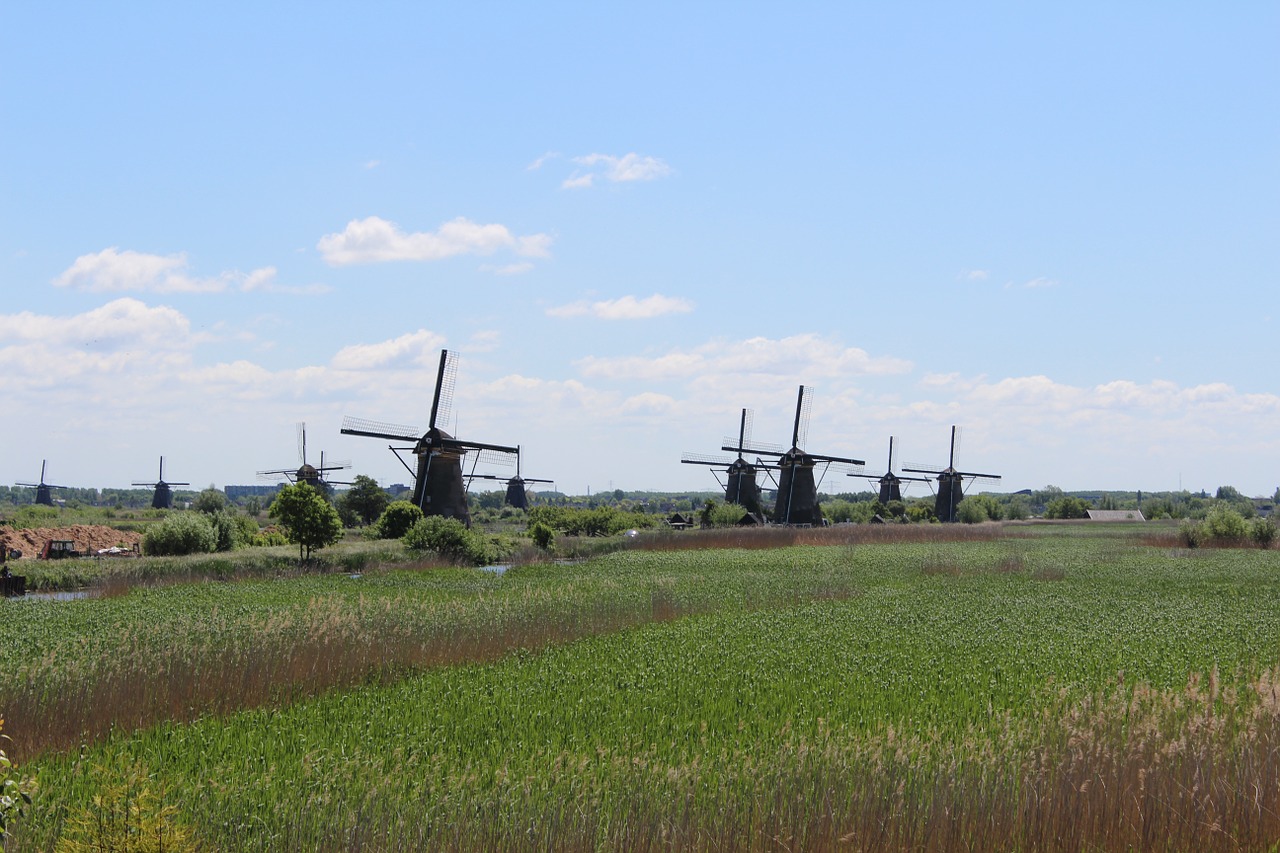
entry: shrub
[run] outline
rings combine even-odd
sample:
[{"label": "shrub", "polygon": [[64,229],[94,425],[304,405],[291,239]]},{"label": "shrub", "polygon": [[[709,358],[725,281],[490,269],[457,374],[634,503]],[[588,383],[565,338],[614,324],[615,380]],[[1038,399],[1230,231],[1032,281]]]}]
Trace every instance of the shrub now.
[{"label": "shrub", "polygon": [[1049,519],[1079,519],[1088,518],[1089,503],[1082,498],[1065,496],[1052,500],[1047,504],[1044,516]]},{"label": "shrub", "polygon": [[372,538],[385,539],[401,539],[416,523],[424,518],[424,514],[418,506],[407,500],[399,500],[389,504],[372,527]]},{"label": "shrub", "polygon": [[1248,528],[1244,519],[1238,512],[1224,505],[1216,505],[1207,515],[1204,523],[1207,535],[1216,542],[1225,543],[1238,542],[1244,540],[1248,535]]},{"label": "shrub", "polygon": [[1252,522],[1250,529],[1250,537],[1261,548],[1269,548],[1276,538],[1278,530],[1274,522],[1269,517],[1256,517]]},{"label": "shrub", "polygon": [[288,538],[280,531],[273,528],[261,531],[252,538],[251,544],[256,547],[261,547],[280,546],[289,544]]},{"label": "shrub", "polygon": [[213,523],[208,515],[199,512],[183,511],[169,514],[162,522],[151,526],[143,536],[142,545],[143,553],[150,556],[183,556],[191,554],[213,552],[217,546],[218,538]]},{"label": "shrub", "polygon": [[[31,792],[33,788],[32,782],[24,776],[18,775],[4,749],[0,749],[0,849],[4,848],[4,841],[11,823],[24,816],[26,810],[32,803]],[[2,732],[4,719],[0,719],[0,741],[10,740]]]},{"label": "shrub", "polygon": [[1186,548],[1199,548],[1203,543],[1205,534],[1201,523],[1193,520],[1188,519],[1183,521],[1179,527],[1178,538]]},{"label": "shrub", "polygon": [[538,548],[544,551],[549,551],[553,549],[554,545],[554,530],[549,526],[541,522],[537,522],[529,528],[529,534],[531,539]]},{"label": "shrub", "polygon": [[957,508],[957,517],[959,521],[968,524],[975,524],[985,522],[990,520],[985,506],[973,498],[961,500]]},{"label": "shrub", "polygon": [[449,560],[480,565],[488,564],[494,558],[484,536],[469,530],[460,520],[438,516],[429,516],[420,519],[407,531],[402,540],[408,549],[418,551],[432,551]]},{"label": "shrub", "polygon": [[98,788],[91,805],[83,807],[69,816],[64,833],[55,846],[56,853],[98,853],[102,851],[127,851],[131,853],[194,853],[201,848],[177,806],[166,802],[170,794],[143,765],[120,758],[113,765],[101,764],[92,767],[90,771]]},{"label": "shrub", "polygon": [[212,522],[216,536],[216,552],[226,552],[242,548],[252,543],[258,532],[258,525],[253,519],[230,510],[214,512],[209,517]]}]

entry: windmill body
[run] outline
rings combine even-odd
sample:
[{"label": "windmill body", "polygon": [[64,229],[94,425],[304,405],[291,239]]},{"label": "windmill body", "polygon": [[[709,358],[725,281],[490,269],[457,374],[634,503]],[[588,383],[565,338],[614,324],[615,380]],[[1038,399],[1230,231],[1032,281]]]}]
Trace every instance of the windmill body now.
[{"label": "windmill body", "polygon": [[480,457],[508,465],[511,457],[518,458],[519,448],[458,439],[437,426],[437,421],[450,404],[456,375],[456,362],[447,350],[442,349],[428,430],[421,434],[415,427],[381,423],[346,417],[340,433],[401,441],[415,441],[412,451],[417,458],[413,501],[425,514],[459,519],[470,527],[470,517],[467,496],[467,478],[463,470],[464,455],[473,451]]},{"label": "windmill body", "polygon": [[507,481],[504,501],[506,505],[520,509],[528,509],[528,494],[526,489],[527,483],[551,483],[555,481],[549,479],[525,478],[521,476],[521,455],[517,445],[516,466],[516,474]]},{"label": "windmill body", "polygon": [[743,454],[750,437],[752,414],[750,410],[743,408],[736,444],[729,444],[734,439],[725,437],[722,449],[737,451],[737,457],[696,454],[685,454],[681,460],[683,464],[706,465],[713,473],[722,472],[725,476],[725,503],[741,505],[753,516],[762,517],[761,492],[758,482],[758,468],[744,458]]},{"label": "windmill body", "polygon": [[774,510],[774,522],[797,525],[820,525],[824,523],[818,497],[818,479],[815,471],[820,465],[824,473],[834,466],[838,468],[858,468],[864,464],[863,460],[809,452],[802,448],[807,429],[811,397],[806,397],[806,387],[801,385],[798,392],[796,412],[790,449],[782,450],[775,447],[740,442],[739,448],[723,447],[724,450],[736,449],[753,453],[777,457],[777,462],[764,467],[776,472],[777,493]]},{"label": "windmill body", "polygon": [[893,501],[902,501],[902,483],[907,482],[929,482],[924,478],[898,476],[893,472],[894,439],[891,435],[889,442],[889,453],[886,473],[878,477],[869,478],[878,485],[878,500],[880,504],[887,504]]},{"label": "windmill body", "polygon": [[39,483],[23,483],[21,482],[14,484],[22,487],[36,488],[35,503],[39,505],[54,506],[55,504],[52,495],[52,490],[57,489],[64,489],[68,487],[45,483],[45,476],[47,461],[42,459],[41,474]]},{"label": "windmill body", "polygon": [[171,509],[173,504],[173,486],[186,486],[191,484],[186,482],[175,482],[171,483],[164,480],[164,457],[161,455],[158,480],[150,483],[136,482],[131,485],[152,487],[154,489],[151,507],[155,509]]},{"label": "windmill body", "polygon": [[955,465],[955,457],[957,429],[953,424],[951,434],[950,455],[948,465],[942,469],[922,467],[904,467],[904,471],[935,475],[938,483],[935,504],[935,514],[941,523],[954,523],[958,521],[958,506],[964,497],[964,483],[966,479],[970,481],[983,480],[1000,480],[1002,475],[962,471],[958,470]]},{"label": "windmill body", "polygon": [[272,479],[283,476],[292,483],[309,485],[327,499],[331,496],[333,484],[350,485],[340,481],[332,481],[327,478],[328,472],[351,468],[350,461],[326,464],[322,451],[319,467],[307,462],[306,435],[306,424],[301,422],[297,424],[299,460],[301,464],[296,468],[286,468],[257,471],[259,478]]}]

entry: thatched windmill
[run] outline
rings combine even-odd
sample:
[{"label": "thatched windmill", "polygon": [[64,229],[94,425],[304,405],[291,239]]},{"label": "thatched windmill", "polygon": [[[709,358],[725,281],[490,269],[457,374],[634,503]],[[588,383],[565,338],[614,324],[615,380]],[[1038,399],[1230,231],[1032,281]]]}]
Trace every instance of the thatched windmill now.
[{"label": "thatched windmill", "polygon": [[477,461],[482,459],[505,464],[514,456],[518,459],[519,447],[483,443],[455,438],[439,427],[438,423],[446,421],[456,381],[456,358],[447,350],[442,350],[428,428],[425,433],[413,426],[390,424],[354,418],[344,418],[341,434],[365,436],[395,441],[415,441],[412,451],[417,458],[413,501],[425,514],[456,518],[469,525],[470,519],[462,461],[466,452],[477,451]]},{"label": "thatched windmill", "polygon": [[36,488],[35,503],[50,506],[54,505],[52,494],[52,489],[65,489],[70,487],[61,486],[52,484],[45,483],[45,476],[47,461],[42,459],[41,474],[39,483],[24,483],[20,482],[15,484],[16,486],[34,488]]},{"label": "thatched windmill", "polygon": [[288,479],[290,483],[305,483],[326,497],[330,494],[332,485],[350,485],[341,481],[331,481],[326,476],[326,472],[348,469],[352,466],[349,460],[326,464],[322,451],[319,466],[314,466],[307,461],[306,435],[306,422],[299,422],[297,426],[299,467],[265,470],[256,472],[261,479],[276,480],[282,476]]},{"label": "thatched windmill", "polygon": [[957,506],[964,497],[964,480],[1000,480],[1001,475],[959,471],[955,467],[955,458],[957,439],[957,427],[953,424],[951,432],[950,455],[948,465],[940,469],[936,466],[903,467],[903,471],[935,475],[938,483],[935,505],[935,513],[941,522],[952,523],[957,521]]},{"label": "thatched windmill", "polygon": [[191,483],[183,482],[165,482],[164,477],[164,457],[160,456],[159,476],[157,481],[149,483],[137,482],[131,484],[135,486],[144,486],[154,488],[152,508],[159,509],[168,509],[172,507],[173,501],[172,486],[187,486]]},{"label": "thatched windmill", "polygon": [[719,473],[725,474],[726,480],[720,483],[725,490],[725,502],[740,505],[756,516],[762,516],[759,486],[757,482],[757,467],[746,461],[743,454],[751,437],[753,414],[751,410],[743,408],[741,415],[739,432],[735,444],[732,436],[726,436],[723,440],[723,449],[736,451],[737,457],[723,456],[715,454],[696,454],[688,453],[682,456],[681,463],[707,466],[720,482]]},{"label": "thatched windmill", "polygon": [[863,476],[879,485],[879,503],[887,504],[891,501],[902,501],[902,490],[901,483],[906,482],[930,482],[927,478],[905,477],[894,474],[893,467],[894,438],[891,436],[889,440],[889,452],[886,473],[878,476],[852,473],[848,476]]},{"label": "thatched windmill", "polygon": [[[807,525],[821,525],[823,521],[817,490],[821,477],[815,478],[815,468],[822,465],[822,477],[831,468],[848,470],[865,465],[864,460],[808,452],[801,447],[806,442],[811,402],[811,397],[806,397],[806,386],[800,385],[798,395],[791,447],[783,452],[771,446],[757,445],[743,446],[741,450],[778,457],[778,461],[768,468],[777,471],[777,494],[774,515],[775,523]],[[723,450],[738,449],[726,445]]]}]

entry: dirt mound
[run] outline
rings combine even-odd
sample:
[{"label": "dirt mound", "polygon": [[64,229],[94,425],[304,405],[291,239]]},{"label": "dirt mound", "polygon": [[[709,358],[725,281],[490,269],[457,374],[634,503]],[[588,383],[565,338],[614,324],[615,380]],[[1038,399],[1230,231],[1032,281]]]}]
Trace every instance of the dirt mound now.
[{"label": "dirt mound", "polygon": [[131,550],[136,544],[140,547],[142,533],[122,531],[103,525],[72,525],[67,527],[22,529],[16,530],[6,527],[0,528],[0,548],[21,550],[23,560],[34,559],[48,540],[74,540],[76,550],[92,554],[100,550],[119,546]]}]

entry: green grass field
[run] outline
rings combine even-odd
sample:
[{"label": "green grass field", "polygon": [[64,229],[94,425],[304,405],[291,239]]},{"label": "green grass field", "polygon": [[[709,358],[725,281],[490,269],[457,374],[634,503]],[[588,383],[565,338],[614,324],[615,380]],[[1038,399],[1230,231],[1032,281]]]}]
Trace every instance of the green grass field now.
[{"label": "green grass field", "polygon": [[501,575],[462,569],[405,570],[147,588],[88,602],[5,602],[0,708],[14,756],[40,783],[35,805],[7,849],[44,850],[69,837],[94,796],[134,769],[152,794],[175,809],[171,819],[212,849],[1266,849],[1280,839],[1280,768],[1272,767],[1280,703],[1271,681],[1280,649],[1280,553],[1253,549],[1190,551],[1141,544],[1129,527],[1017,526],[971,541],[620,552],[578,565],[523,565]]}]

